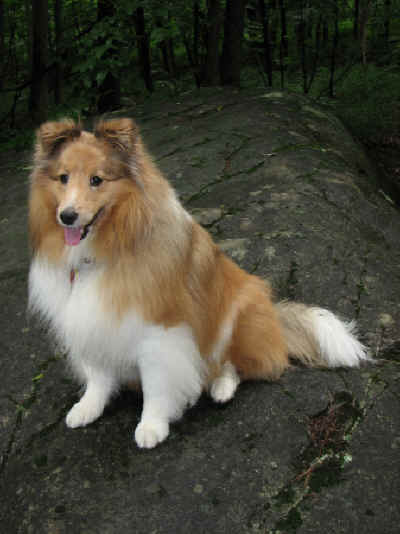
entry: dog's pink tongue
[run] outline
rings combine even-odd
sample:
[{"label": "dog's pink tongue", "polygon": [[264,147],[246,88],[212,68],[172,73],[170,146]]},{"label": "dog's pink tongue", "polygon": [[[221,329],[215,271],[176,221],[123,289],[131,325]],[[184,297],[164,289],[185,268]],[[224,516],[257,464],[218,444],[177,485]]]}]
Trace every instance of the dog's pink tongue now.
[{"label": "dog's pink tongue", "polygon": [[65,243],[70,246],[74,246],[78,244],[79,244],[81,236],[81,229],[82,228],[79,227],[75,228],[64,228],[64,231]]}]

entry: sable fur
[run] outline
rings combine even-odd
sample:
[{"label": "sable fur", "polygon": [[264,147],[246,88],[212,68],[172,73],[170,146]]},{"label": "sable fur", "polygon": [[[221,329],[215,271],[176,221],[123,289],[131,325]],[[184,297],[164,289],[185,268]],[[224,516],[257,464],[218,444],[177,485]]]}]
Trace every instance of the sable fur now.
[{"label": "sable fur", "polygon": [[[45,317],[56,336],[67,350],[73,371],[86,388],[85,396],[72,409],[67,418],[68,426],[81,426],[97,418],[111,395],[123,382],[142,381],[144,397],[143,418],[136,431],[138,446],[152,447],[167,436],[169,422],[180,415],[188,402],[194,402],[203,389],[209,389],[216,401],[225,401],[232,397],[240,380],[253,379],[276,380],[289,365],[289,353],[307,365],[356,365],[368,355],[352,333],[353,326],[343,323],[329,312],[295,303],[273,304],[269,284],[245,272],[221,252],[204,229],[196,223],[180,204],[172,188],[154,164],[144,148],[137,126],[130,118],[98,122],[92,135],[70,120],[45,124],[38,130],[29,202],[29,222],[33,258],[30,279],[30,308]],[[74,247],[66,246],[60,212],[66,208],[75,210],[80,228],[96,218],[87,238]],[[81,313],[86,301],[91,309],[92,339],[75,323],[74,308]],[[82,270],[81,278],[73,284],[66,280],[71,269]],[[89,184],[93,175],[104,180],[96,189]],[[158,400],[154,384],[159,384],[165,407]],[[46,295],[46,279],[53,288],[53,295]],[[68,175],[68,184],[61,183],[60,175]],[[178,363],[182,369],[187,366],[186,377],[181,375]],[[95,327],[104,323],[104,334]],[[98,345],[104,354],[96,356]]]}]

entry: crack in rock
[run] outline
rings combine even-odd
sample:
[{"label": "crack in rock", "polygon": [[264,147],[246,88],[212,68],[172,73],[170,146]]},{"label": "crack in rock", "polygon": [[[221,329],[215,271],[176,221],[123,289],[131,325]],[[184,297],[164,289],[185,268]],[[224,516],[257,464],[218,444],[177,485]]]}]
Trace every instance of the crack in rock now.
[{"label": "crack in rock", "polygon": [[[0,466],[0,475],[2,474],[6,467],[9,458],[12,452],[14,445],[16,442],[17,435],[23,423],[23,416],[35,402],[37,398],[39,390],[41,386],[41,382],[44,376],[44,372],[48,369],[49,365],[59,360],[59,358],[52,356],[40,364],[37,371],[32,379],[31,391],[27,397],[20,403],[11,397],[7,397],[9,401],[13,403],[16,407],[16,418],[10,437],[2,455]],[[29,447],[31,440],[29,442],[24,448]]]}]

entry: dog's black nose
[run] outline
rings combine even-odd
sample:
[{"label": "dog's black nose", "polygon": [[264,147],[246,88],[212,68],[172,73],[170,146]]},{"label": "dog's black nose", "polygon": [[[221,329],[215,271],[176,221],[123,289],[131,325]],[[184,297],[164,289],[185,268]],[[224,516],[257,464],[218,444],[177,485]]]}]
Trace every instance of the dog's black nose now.
[{"label": "dog's black nose", "polygon": [[75,222],[78,217],[78,213],[75,212],[73,208],[67,208],[60,213],[60,218],[63,224],[70,226],[71,225]]}]

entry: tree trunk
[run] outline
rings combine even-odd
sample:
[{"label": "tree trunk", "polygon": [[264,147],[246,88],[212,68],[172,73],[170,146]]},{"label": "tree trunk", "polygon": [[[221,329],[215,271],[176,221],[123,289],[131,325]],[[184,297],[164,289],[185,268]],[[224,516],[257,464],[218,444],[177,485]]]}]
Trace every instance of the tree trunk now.
[{"label": "tree trunk", "polygon": [[184,42],[190,65],[191,65],[196,85],[199,88],[201,85],[201,79],[200,56],[199,52],[200,44],[200,11],[199,4],[198,0],[194,0],[193,5],[193,34],[192,49],[190,48],[190,44],[188,39],[184,37]]},{"label": "tree trunk", "polygon": [[199,65],[199,48],[200,30],[199,32],[200,24],[200,11],[199,4],[198,0],[195,0],[193,6],[193,62],[196,67]]},{"label": "tree trunk", "polygon": [[316,50],[319,50],[321,45],[321,39],[322,19],[322,15],[320,14],[318,18],[318,21],[316,25],[315,32],[315,46]]},{"label": "tree trunk", "polygon": [[336,56],[339,39],[339,13],[338,0],[334,0],[334,31],[332,51],[331,58],[330,73],[329,90],[329,94],[332,99],[334,96],[334,79],[336,64]]},{"label": "tree trunk", "polygon": [[[27,68],[30,76],[32,72],[33,50],[33,36],[32,23],[31,25],[32,19],[32,0],[24,0],[24,13],[25,19],[30,22],[27,25],[27,38],[26,42],[27,60]],[[29,110],[31,110],[31,91],[29,97]]]},{"label": "tree trunk", "polygon": [[227,0],[226,5],[224,29],[224,37],[222,54],[221,59],[221,80],[223,85],[229,85],[240,86],[241,57],[242,41],[243,37],[245,0]]},{"label": "tree trunk", "polygon": [[285,75],[284,77],[285,71],[284,58],[283,45],[282,40],[279,47],[279,63],[280,73],[281,89],[283,90],[285,86]]},{"label": "tree trunk", "polygon": [[55,41],[56,55],[55,78],[55,103],[58,105],[62,103],[64,99],[63,74],[62,45],[61,46],[62,40],[63,26],[62,22],[63,0],[55,0],[54,6],[55,26]]},{"label": "tree trunk", "polygon": [[390,31],[391,9],[391,0],[385,0],[384,11],[384,35],[385,45],[387,49],[389,49]]},{"label": "tree trunk", "polygon": [[38,124],[46,120],[48,111],[48,85],[47,81],[48,49],[48,0],[32,0],[32,61],[30,105],[30,109],[34,122]]},{"label": "tree trunk", "polygon": [[[167,69],[171,77],[174,78],[176,77],[176,65],[174,49],[174,43],[172,38],[168,37],[165,42],[166,46]],[[168,14],[168,22],[170,26],[171,18],[171,13],[169,9]]]},{"label": "tree trunk", "polygon": [[3,82],[5,74],[4,70],[6,61],[5,60],[5,43],[4,32],[5,26],[4,22],[5,20],[4,1],[0,0],[0,90],[4,89],[3,88]]},{"label": "tree trunk", "polygon": [[362,59],[362,62],[364,66],[367,64],[367,26],[369,15],[370,8],[371,4],[371,0],[362,0],[359,7],[360,11],[359,14],[359,36]]},{"label": "tree trunk", "polygon": [[168,38],[167,49],[168,53],[169,71],[171,75],[174,79],[177,75],[177,73],[175,55],[174,42],[172,38]]},{"label": "tree trunk", "polygon": [[317,71],[320,57],[321,47],[321,32],[322,16],[323,15],[319,14],[317,23],[315,29],[315,47],[313,60],[312,65],[312,70],[309,78],[307,90],[306,92],[308,93],[315,78]]},{"label": "tree trunk", "polygon": [[[165,71],[173,78],[175,78],[176,72],[175,57],[174,55],[173,40],[169,37],[159,43],[159,47],[161,51],[162,56],[162,60]],[[157,18],[156,24],[157,28],[163,28],[163,22],[161,18]],[[168,14],[168,18],[170,18],[170,14]]]},{"label": "tree trunk", "polygon": [[[109,69],[104,79],[98,88],[98,97],[97,108],[99,113],[103,113],[110,110],[114,110],[120,107],[120,84],[119,80],[111,70]],[[97,17],[98,21],[111,17],[115,14],[115,9],[113,0],[98,0],[98,6]],[[118,53],[117,49],[114,47],[108,50],[107,59],[110,59]]]},{"label": "tree trunk", "polygon": [[270,36],[271,58],[274,58],[274,53],[277,47],[277,36],[279,25],[279,14],[277,8],[277,0],[269,0],[269,9],[270,15],[269,13],[270,25]]},{"label": "tree trunk", "polygon": [[353,29],[353,36],[355,40],[357,40],[359,35],[359,4],[360,0],[355,0],[354,3],[354,10]]},{"label": "tree trunk", "polygon": [[283,57],[288,57],[288,39],[287,32],[286,13],[286,9],[284,4],[284,0],[279,0],[281,29],[281,45],[282,53]]},{"label": "tree trunk", "polygon": [[268,78],[268,85],[272,88],[272,68],[271,51],[270,34],[269,1],[262,0],[258,0],[258,7],[260,15],[262,20],[263,32],[264,63],[264,69],[266,74]]},{"label": "tree trunk", "polygon": [[325,48],[328,44],[329,38],[329,26],[325,16],[322,24],[322,44]]},{"label": "tree trunk", "polygon": [[306,24],[304,16],[304,2],[302,2],[301,7],[300,14],[301,12],[300,19],[297,29],[298,35],[298,46],[300,50],[301,62],[302,73],[303,83],[303,92],[306,94],[308,91],[308,67],[307,63],[306,42]]},{"label": "tree trunk", "polygon": [[220,0],[207,0],[208,7],[207,18],[208,18],[207,29],[207,49],[204,76],[204,84],[212,86],[214,85],[218,85],[220,81],[219,72],[219,40],[222,18],[221,7]]},{"label": "tree trunk", "polygon": [[144,10],[143,7],[138,7],[135,12],[134,21],[138,48],[139,60],[141,69],[141,73],[147,89],[149,92],[153,92],[154,88],[151,71],[150,50],[148,34],[146,33],[145,26]]},{"label": "tree trunk", "polygon": [[160,47],[162,54],[164,68],[173,79],[176,73],[174,52],[172,39],[168,38],[160,43]]}]

